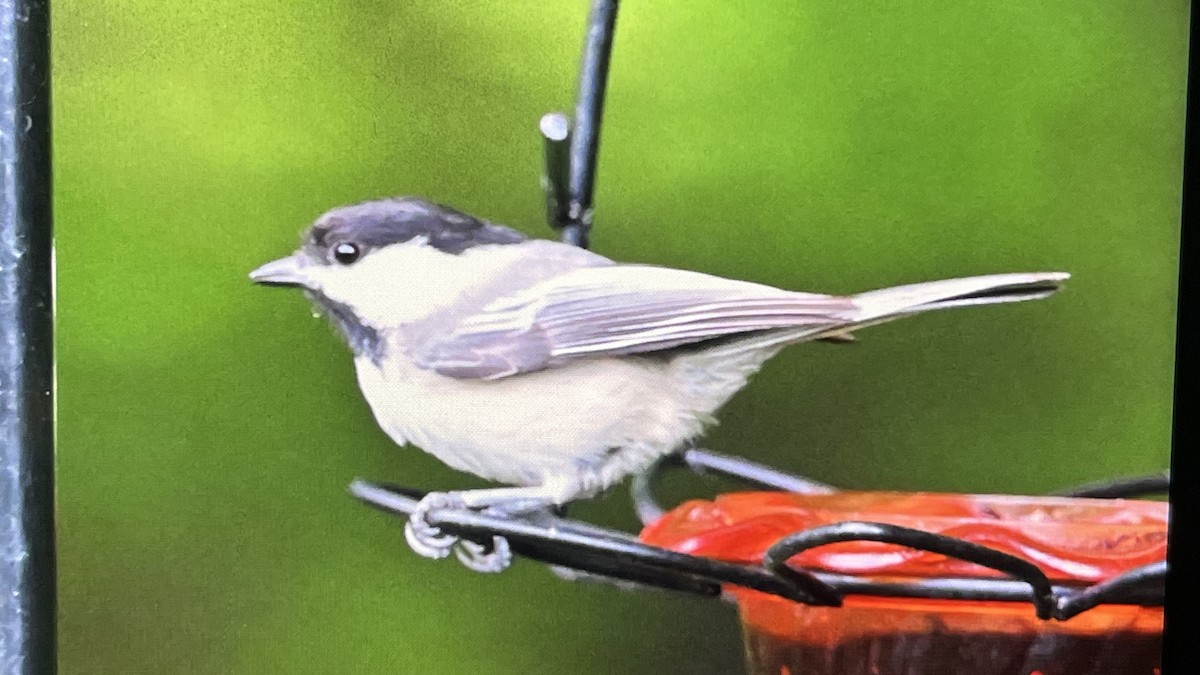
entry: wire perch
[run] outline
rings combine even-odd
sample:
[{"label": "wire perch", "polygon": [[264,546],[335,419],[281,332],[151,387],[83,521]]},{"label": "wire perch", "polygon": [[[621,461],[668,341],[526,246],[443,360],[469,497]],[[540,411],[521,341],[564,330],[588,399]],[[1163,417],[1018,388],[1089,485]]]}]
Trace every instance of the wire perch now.
[{"label": "wire perch", "polygon": [[[547,511],[531,516],[507,517],[462,510],[440,510],[429,513],[428,521],[447,533],[485,545],[498,535],[507,539],[514,554],[616,583],[631,582],[639,586],[686,592],[707,597],[720,597],[724,585],[736,585],[811,605],[840,606],[845,595],[984,601],[1031,602],[1042,620],[1065,620],[1103,604],[1163,606],[1166,561],[1153,563],[1085,588],[1052,584],[1036,565],[1001,551],[953,537],[884,523],[844,522],[786,535],[770,548],[763,565],[742,565],[679,553],[641,543],[633,535],[557,516]],[[996,570],[1012,578],[944,578],[907,582],[878,582],[845,575],[804,570],[785,565],[785,561],[805,549],[837,541],[884,541],[912,548],[932,551]],[[392,515],[406,517],[416,508],[423,491],[355,480],[349,490],[359,500]]]}]

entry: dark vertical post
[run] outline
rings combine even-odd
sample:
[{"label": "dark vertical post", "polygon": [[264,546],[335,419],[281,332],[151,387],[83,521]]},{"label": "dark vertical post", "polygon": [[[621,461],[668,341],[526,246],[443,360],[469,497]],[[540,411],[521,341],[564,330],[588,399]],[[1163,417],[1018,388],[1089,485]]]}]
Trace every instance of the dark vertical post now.
[{"label": "dark vertical post", "polygon": [[1197,4],[1193,3],[1191,12],[1186,104],[1179,281],[1176,333],[1176,349],[1170,499],[1170,520],[1168,532],[1168,571],[1165,584],[1163,673],[1184,673],[1195,670],[1196,641],[1193,627],[1200,618],[1200,570],[1195,553],[1196,539],[1200,534],[1200,510],[1195,492],[1200,475],[1197,451],[1200,434],[1187,393],[1197,384],[1197,346],[1195,341],[1197,318],[1196,289],[1199,250],[1197,234],[1200,230],[1200,23],[1196,15]]},{"label": "dark vertical post", "polygon": [[54,503],[54,444],[53,280],[50,172],[49,0],[0,0],[0,253],[0,510],[0,672],[25,675],[53,673],[56,667],[55,628],[56,601]]},{"label": "dark vertical post", "polygon": [[[586,248],[592,220],[593,199],[601,123],[618,5],[618,0],[593,0],[588,21],[580,72],[579,88],[574,120],[568,120],[558,112],[543,116],[541,128],[546,145],[547,166],[544,187],[547,193],[548,217],[552,226],[562,230],[563,241]],[[565,206],[561,200],[563,194],[568,198]]]},{"label": "dark vertical post", "polygon": [[579,89],[570,149],[571,160],[569,217],[572,224],[565,233],[570,242],[586,248],[591,224],[596,167],[605,94],[618,5],[618,0],[595,0],[592,6],[582,59]]}]

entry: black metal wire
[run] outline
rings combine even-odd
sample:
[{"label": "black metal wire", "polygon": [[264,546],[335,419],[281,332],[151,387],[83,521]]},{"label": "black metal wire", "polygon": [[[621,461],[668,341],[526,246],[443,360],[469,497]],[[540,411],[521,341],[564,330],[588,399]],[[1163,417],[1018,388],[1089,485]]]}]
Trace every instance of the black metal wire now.
[{"label": "black metal wire", "polygon": [[[589,246],[589,234],[593,217],[593,199],[601,123],[618,6],[618,0],[594,0],[588,19],[574,120],[568,120],[558,112],[542,117],[541,131],[546,144],[546,168],[544,184],[547,198],[547,212],[550,225],[561,231],[564,241],[585,248]],[[570,148],[565,154],[562,147]]]},{"label": "black metal wire", "polygon": [[826,494],[838,491],[833,486],[778,470],[763,464],[701,448],[689,447],[677,453],[661,458],[647,471],[634,477],[630,484],[635,511],[644,525],[654,522],[667,511],[657,503],[653,493],[656,482],[664,468],[685,466],[697,474],[713,473],[733,478],[752,487],[803,494]]},{"label": "black metal wire", "polygon": [[816,527],[784,537],[769,548],[763,558],[763,565],[778,574],[788,570],[787,561],[803,551],[833,543],[855,541],[873,541],[901,545],[909,548],[931,552],[970,562],[1000,571],[1028,584],[1032,590],[1032,599],[1039,618],[1046,619],[1053,616],[1056,604],[1050,581],[1036,565],[1015,556],[971,542],[921,530],[889,524],[857,521],[848,521],[825,526]]},{"label": "black metal wire", "polygon": [[[667,510],[656,501],[653,489],[665,469],[685,467],[699,474],[715,473],[755,487],[802,494],[824,494],[836,492],[836,487],[778,470],[756,462],[699,448],[685,448],[679,452],[660,459],[646,472],[635,477],[631,483],[631,492],[635,510],[644,525],[659,519]],[[1099,498],[1131,498],[1164,494],[1169,486],[1169,471],[1145,476],[1125,477],[1090,483],[1051,493],[1057,496]]]},{"label": "black metal wire", "polygon": [[46,0],[0,0],[0,222],[0,530],[0,664],[0,673],[34,674],[53,673],[56,665],[55,636],[56,603],[54,517],[53,290],[50,141],[49,14]]},{"label": "black metal wire", "polygon": [[695,473],[716,472],[739,480],[750,485],[762,488],[804,494],[826,494],[836,492],[837,488],[817,481],[778,470],[767,465],[701,448],[687,448],[680,456],[684,464]]},{"label": "black metal wire", "polygon": [[1159,600],[1153,604],[1162,605],[1162,596],[1165,592],[1165,583],[1168,565],[1166,560],[1133,569],[1113,578],[1072,594],[1059,597],[1057,602],[1056,615],[1067,619],[1099,605],[1116,602],[1120,599],[1144,590],[1158,594]]},{"label": "black metal wire", "polygon": [[[483,544],[498,536],[507,538],[515,555],[612,580],[712,597],[719,596],[723,585],[735,585],[811,605],[839,607],[846,595],[978,601],[1032,602],[1040,619],[1065,620],[1103,604],[1162,606],[1166,562],[1136,568],[1100,584],[1084,587],[1051,584],[1036,566],[1015,556],[948,536],[881,523],[840,523],[789,535],[770,548],[762,566],[733,564],[645,545],[629,534],[545,513],[516,517],[461,510],[444,510],[428,513],[430,523],[450,534]],[[931,551],[989,567],[1016,578],[941,578],[907,582],[878,582],[848,575],[802,570],[783,564],[792,556],[808,548],[838,541],[882,541]],[[355,480],[349,489],[361,501],[390,514],[405,517],[417,507],[422,491]]]},{"label": "black metal wire", "polygon": [[1082,498],[1102,498],[1106,499],[1129,498],[1157,495],[1166,495],[1170,484],[1169,470],[1160,473],[1144,476],[1128,477],[1090,483],[1053,493],[1059,496]]},{"label": "black metal wire", "polygon": [[[719,595],[721,583],[730,583],[760,590],[800,602],[815,602],[798,583],[782,578],[759,566],[730,564],[646,545],[627,534],[616,531],[604,531],[604,536],[597,536],[602,528],[542,514],[534,519],[492,515],[466,510],[438,510],[428,513],[427,521],[447,533],[483,544],[498,536],[506,537],[513,553],[538,561],[610,577],[707,595]],[[350,492],[360,500],[394,515],[409,515],[417,505],[420,494],[406,488],[397,489],[357,480],[350,485]]]}]

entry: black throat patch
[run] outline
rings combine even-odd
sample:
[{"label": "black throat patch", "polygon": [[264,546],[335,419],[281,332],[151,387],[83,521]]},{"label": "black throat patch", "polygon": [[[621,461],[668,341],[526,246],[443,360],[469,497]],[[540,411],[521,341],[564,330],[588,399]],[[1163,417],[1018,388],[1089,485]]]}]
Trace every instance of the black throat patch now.
[{"label": "black throat patch", "polygon": [[349,307],[331,300],[320,293],[306,290],[305,295],[312,301],[318,312],[326,317],[343,338],[355,356],[368,356],[377,366],[381,363],[386,351],[384,340],[378,330],[362,322]]}]

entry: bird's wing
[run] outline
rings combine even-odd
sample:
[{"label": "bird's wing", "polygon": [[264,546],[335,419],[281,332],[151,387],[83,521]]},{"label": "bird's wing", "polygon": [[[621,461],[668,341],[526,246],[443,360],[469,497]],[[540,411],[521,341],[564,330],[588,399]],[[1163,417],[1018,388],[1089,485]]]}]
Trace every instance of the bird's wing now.
[{"label": "bird's wing", "polygon": [[654,352],[734,334],[811,325],[815,328],[843,324],[854,317],[857,307],[850,298],[796,292],[689,271],[638,265],[608,265],[566,271],[494,300],[459,317],[436,333],[410,347],[409,357],[420,367],[459,379],[495,379],[556,366],[577,358]]}]

